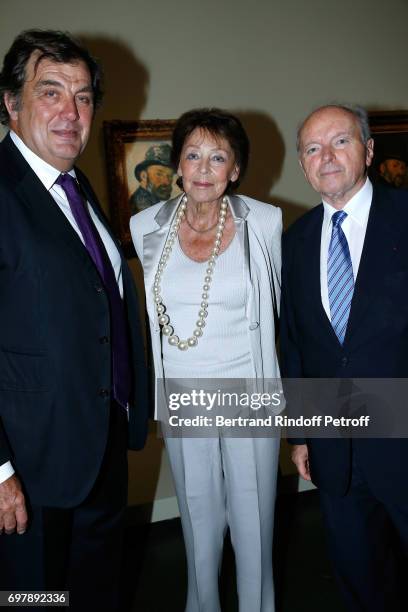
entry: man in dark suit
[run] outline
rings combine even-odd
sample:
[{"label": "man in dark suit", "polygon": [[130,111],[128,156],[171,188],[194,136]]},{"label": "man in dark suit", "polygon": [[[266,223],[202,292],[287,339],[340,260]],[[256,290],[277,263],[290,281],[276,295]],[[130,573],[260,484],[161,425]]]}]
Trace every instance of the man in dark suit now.
[{"label": "man in dark suit", "polygon": [[64,32],[31,30],[18,35],[6,56],[0,78],[0,121],[11,129],[0,145],[0,532],[0,589],[70,589],[71,609],[116,610],[124,512],[127,500],[127,441],[132,449],[141,448],[145,442],[147,422],[146,372],[138,315],[137,298],[131,274],[88,181],[74,165],[87,143],[94,113],[101,98],[100,69],[86,49]]},{"label": "man in dark suit", "polygon": [[[406,378],[408,374],[408,198],[406,193],[372,185],[367,178],[367,168],[373,159],[373,141],[370,137],[367,116],[363,109],[332,105],[320,108],[307,117],[298,133],[299,160],[307,181],[321,195],[323,203],[307,213],[290,228],[284,238],[283,254],[281,347],[283,376],[293,378]],[[313,481],[319,489],[331,557],[347,609],[354,612],[382,612],[406,609],[397,576],[408,556],[408,489],[407,482],[408,444],[406,439],[339,438],[333,439],[312,438],[294,440],[292,458],[303,478]]]}]

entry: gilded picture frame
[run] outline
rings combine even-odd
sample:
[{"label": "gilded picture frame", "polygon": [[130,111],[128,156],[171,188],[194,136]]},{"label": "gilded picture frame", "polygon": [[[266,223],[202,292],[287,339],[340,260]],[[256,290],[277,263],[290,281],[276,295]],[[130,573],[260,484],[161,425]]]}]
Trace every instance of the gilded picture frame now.
[{"label": "gilded picture frame", "polygon": [[170,160],[171,146],[171,138],[176,120],[151,120],[129,121],[114,120],[104,122],[103,126],[106,155],[108,188],[112,227],[120,242],[128,259],[135,256],[130,233],[129,222],[132,215],[158,202],[176,196],[180,191],[176,183],[177,176],[171,166]]}]

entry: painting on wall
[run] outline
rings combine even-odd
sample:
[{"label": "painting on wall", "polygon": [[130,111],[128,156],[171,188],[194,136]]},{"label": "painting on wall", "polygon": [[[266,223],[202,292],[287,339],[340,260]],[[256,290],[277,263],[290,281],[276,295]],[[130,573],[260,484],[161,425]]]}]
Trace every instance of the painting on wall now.
[{"label": "painting on wall", "polygon": [[127,257],[135,256],[129,228],[129,220],[132,215],[162,200],[167,200],[181,192],[176,184],[177,177],[171,166],[171,136],[175,124],[175,120],[143,120],[134,122],[117,120],[104,122],[104,137],[106,152],[108,184],[112,225],[114,230],[120,241]]},{"label": "painting on wall", "polygon": [[370,168],[369,175],[373,182],[380,182],[398,188],[408,188],[408,111],[375,111],[369,113],[370,128],[374,139],[374,157],[373,162]]}]

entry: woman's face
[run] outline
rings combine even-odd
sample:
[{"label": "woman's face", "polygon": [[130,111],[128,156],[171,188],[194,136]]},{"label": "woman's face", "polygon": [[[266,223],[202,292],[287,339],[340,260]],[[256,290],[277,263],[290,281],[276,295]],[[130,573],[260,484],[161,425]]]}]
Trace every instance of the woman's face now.
[{"label": "woman's face", "polygon": [[183,187],[190,200],[196,203],[212,203],[218,201],[223,195],[230,181],[236,181],[239,175],[239,169],[232,149],[228,141],[222,137],[216,138],[206,131],[197,127],[186,139],[181,152],[178,174],[183,179]]}]

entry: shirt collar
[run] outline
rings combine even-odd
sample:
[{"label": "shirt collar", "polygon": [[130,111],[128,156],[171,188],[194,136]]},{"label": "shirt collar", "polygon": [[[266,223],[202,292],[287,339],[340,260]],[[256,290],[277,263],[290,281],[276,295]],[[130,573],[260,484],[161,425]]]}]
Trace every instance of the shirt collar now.
[{"label": "shirt collar", "polygon": [[[342,210],[357,223],[362,227],[366,227],[370,210],[372,199],[373,189],[372,184],[368,177],[362,187],[347,203]],[[333,214],[338,211],[329,203],[323,200],[324,214],[324,219],[329,226]]]},{"label": "shirt collar", "polygon": [[[13,142],[27,162],[44,186],[48,191],[52,188],[54,184],[61,172],[46,162],[32,151],[14,131],[10,130],[10,136]],[[69,171],[70,175],[76,178],[74,168]]]}]

